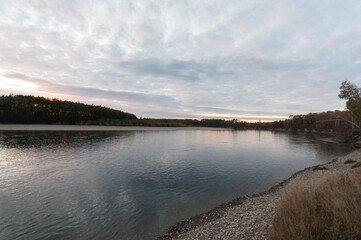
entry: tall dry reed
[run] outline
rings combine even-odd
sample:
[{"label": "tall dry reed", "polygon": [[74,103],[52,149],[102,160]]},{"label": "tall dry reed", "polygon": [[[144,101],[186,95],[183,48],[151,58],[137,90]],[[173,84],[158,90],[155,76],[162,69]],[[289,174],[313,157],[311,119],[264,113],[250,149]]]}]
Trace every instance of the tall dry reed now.
[{"label": "tall dry reed", "polygon": [[317,184],[311,189],[301,191],[294,189],[286,194],[278,206],[276,215],[273,224],[272,233],[270,239],[275,240],[289,240],[293,239],[300,240],[355,240],[361,240],[361,170],[348,174],[336,174]]}]

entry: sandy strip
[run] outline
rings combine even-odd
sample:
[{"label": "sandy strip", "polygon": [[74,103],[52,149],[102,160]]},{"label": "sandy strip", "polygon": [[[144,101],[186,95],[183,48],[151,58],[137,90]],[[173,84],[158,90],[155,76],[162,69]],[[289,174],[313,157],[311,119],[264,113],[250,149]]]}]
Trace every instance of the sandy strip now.
[{"label": "sandy strip", "polygon": [[255,239],[259,240],[268,238],[272,223],[276,210],[276,206],[284,193],[296,187],[300,189],[310,187],[321,179],[330,175],[337,173],[353,171],[351,168],[352,164],[343,164],[347,160],[353,160],[361,162],[361,150],[356,150],[345,156],[337,159],[327,164],[319,165],[327,168],[329,170],[322,170],[314,171],[312,167],[308,168],[296,173],[288,179],[267,191],[260,194],[249,197],[241,204],[238,199],[228,203],[221,205],[206,213],[193,217],[186,221],[181,222],[170,228],[167,233],[157,239],[251,239]]}]

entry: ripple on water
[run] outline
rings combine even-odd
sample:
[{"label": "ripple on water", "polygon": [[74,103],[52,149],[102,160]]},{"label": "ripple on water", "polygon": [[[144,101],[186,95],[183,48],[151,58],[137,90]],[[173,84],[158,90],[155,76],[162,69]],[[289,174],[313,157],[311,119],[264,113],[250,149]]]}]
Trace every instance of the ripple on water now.
[{"label": "ripple on water", "polygon": [[330,136],[250,131],[181,130],[176,131],[128,132],[44,132],[0,132],[0,239],[152,239],[173,224],[198,213],[204,212],[218,204],[240,196],[262,191],[305,167],[326,162],[349,151],[343,145],[318,140]]}]

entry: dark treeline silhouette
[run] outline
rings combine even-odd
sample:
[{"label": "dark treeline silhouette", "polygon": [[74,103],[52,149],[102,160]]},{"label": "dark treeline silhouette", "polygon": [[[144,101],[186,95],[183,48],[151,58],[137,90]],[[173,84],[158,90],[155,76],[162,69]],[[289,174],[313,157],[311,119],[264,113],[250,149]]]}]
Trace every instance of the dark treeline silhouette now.
[{"label": "dark treeline silhouette", "polygon": [[200,120],[194,119],[169,119],[141,118],[134,120],[128,120],[106,119],[100,119],[92,121],[88,121],[83,124],[95,125],[118,126],[142,126],[163,127],[204,127],[227,128],[235,128],[234,120],[230,121],[221,119],[204,119]]},{"label": "dark treeline silhouette", "polygon": [[361,123],[355,123],[352,117],[351,111],[339,111],[331,111],[319,113],[310,113],[306,115],[297,115],[291,116],[287,119],[279,121],[269,122],[259,122],[253,123],[243,122],[239,122],[235,124],[235,129],[258,129],[281,130],[288,130],[315,131],[340,132],[349,132],[355,129],[355,124],[358,125]]},{"label": "dark treeline silhouette", "polygon": [[234,127],[234,122],[220,119],[205,119],[201,120],[191,119],[158,119],[142,118],[138,119],[135,115],[101,106],[88,105],[86,104],[47,98],[24,95],[4,95],[0,97],[0,123],[35,124],[69,124],[92,125],[121,126],[139,126],[174,127],[189,127],[193,126],[200,127]]},{"label": "dark treeline silhouette", "polygon": [[331,111],[319,113],[310,113],[306,115],[299,115],[291,116],[287,119],[273,122],[253,122],[239,121],[236,119],[229,120],[219,119],[204,119],[200,120],[194,119],[164,119],[138,118],[132,114],[112,109],[106,107],[90,105],[41,97],[18,95],[4,95],[0,97],[0,123],[19,123],[28,124],[32,123],[39,124],[69,124],[92,125],[119,126],[142,126],[165,127],[203,127],[232,128],[237,130],[246,129],[273,130],[316,131],[339,132],[351,132],[356,126],[361,124],[355,119],[349,110],[343,111]]},{"label": "dark treeline silhouette", "polygon": [[136,115],[112,109],[106,107],[90,105],[68,101],[64,101],[57,99],[50,99],[42,97],[27,96],[21,95],[4,95],[0,97],[0,123],[51,123],[70,124],[86,122],[88,121],[107,118],[112,119],[137,119]]}]

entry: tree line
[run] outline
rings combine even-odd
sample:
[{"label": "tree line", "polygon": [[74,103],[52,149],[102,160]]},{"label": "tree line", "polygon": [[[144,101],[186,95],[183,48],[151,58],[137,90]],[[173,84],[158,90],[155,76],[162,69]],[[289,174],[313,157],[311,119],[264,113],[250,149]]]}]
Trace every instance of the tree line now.
[{"label": "tree line", "polygon": [[125,119],[121,120],[117,119],[101,119],[84,122],[80,124],[91,125],[114,126],[139,126],[160,127],[204,127],[227,128],[234,128],[234,121],[232,121],[221,119],[200,119],[202,120],[194,119],[173,119],[139,118],[137,119]]},{"label": "tree line", "polygon": [[233,122],[221,119],[204,119],[200,120],[194,119],[162,119],[138,118],[133,114],[101,106],[90,105],[77,102],[65,101],[54,98],[52,99],[27,95],[11,95],[0,95],[0,123],[31,124],[68,124],[91,125],[120,126],[143,126],[166,127],[233,127]]},{"label": "tree line", "polygon": [[340,87],[340,92],[339,97],[347,100],[346,105],[347,109],[343,111],[331,111],[319,113],[311,113],[304,115],[297,115],[291,116],[287,119],[273,122],[254,122],[239,121],[236,119],[229,120],[219,119],[162,119],[138,118],[133,114],[100,106],[90,105],[41,97],[18,95],[4,95],[0,97],[0,123],[21,123],[66,124],[98,125],[115,126],[143,126],[166,127],[210,127],[223,128],[246,129],[260,129],[279,130],[283,129],[288,130],[348,132],[356,129],[360,129],[361,121],[361,90],[354,84],[348,81],[343,81]]},{"label": "tree line", "polygon": [[287,119],[278,121],[270,122],[259,122],[251,123],[245,122],[235,123],[235,129],[250,129],[273,130],[282,130],[305,131],[315,131],[338,132],[347,132],[351,131],[355,129],[352,124],[352,114],[350,110],[341,111],[335,110],[337,111],[331,111],[319,113],[310,113],[306,115],[292,115]]},{"label": "tree line", "polygon": [[361,131],[361,89],[356,85],[348,81],[342,81],[340,88],[340,92],[338,97],[342,99],[346,99],[346,105],[347,109],[343,111],[331,111],[319,113],[310,113],[306,115],[299,115],[291,116],[286,120],[263,123],[247,123],[245,122],[237,123],[235,127],[237,129],[247,128],[264,129],[281,129],[294,130],[323,131],[346,132],[357,130]]},{"label": "tree line", "polygon": [[100,119],[116,119],[120,120],[127,119],[137,119],[137,117],[133,114],[100,106],[90,105],[68,101],[64,101],[57,99],[52,99],[41,97],[18,95],[2,95],[0,98],[0,123],[19,123],[28,124],[32,123],[55,124],[75,124]]}]

